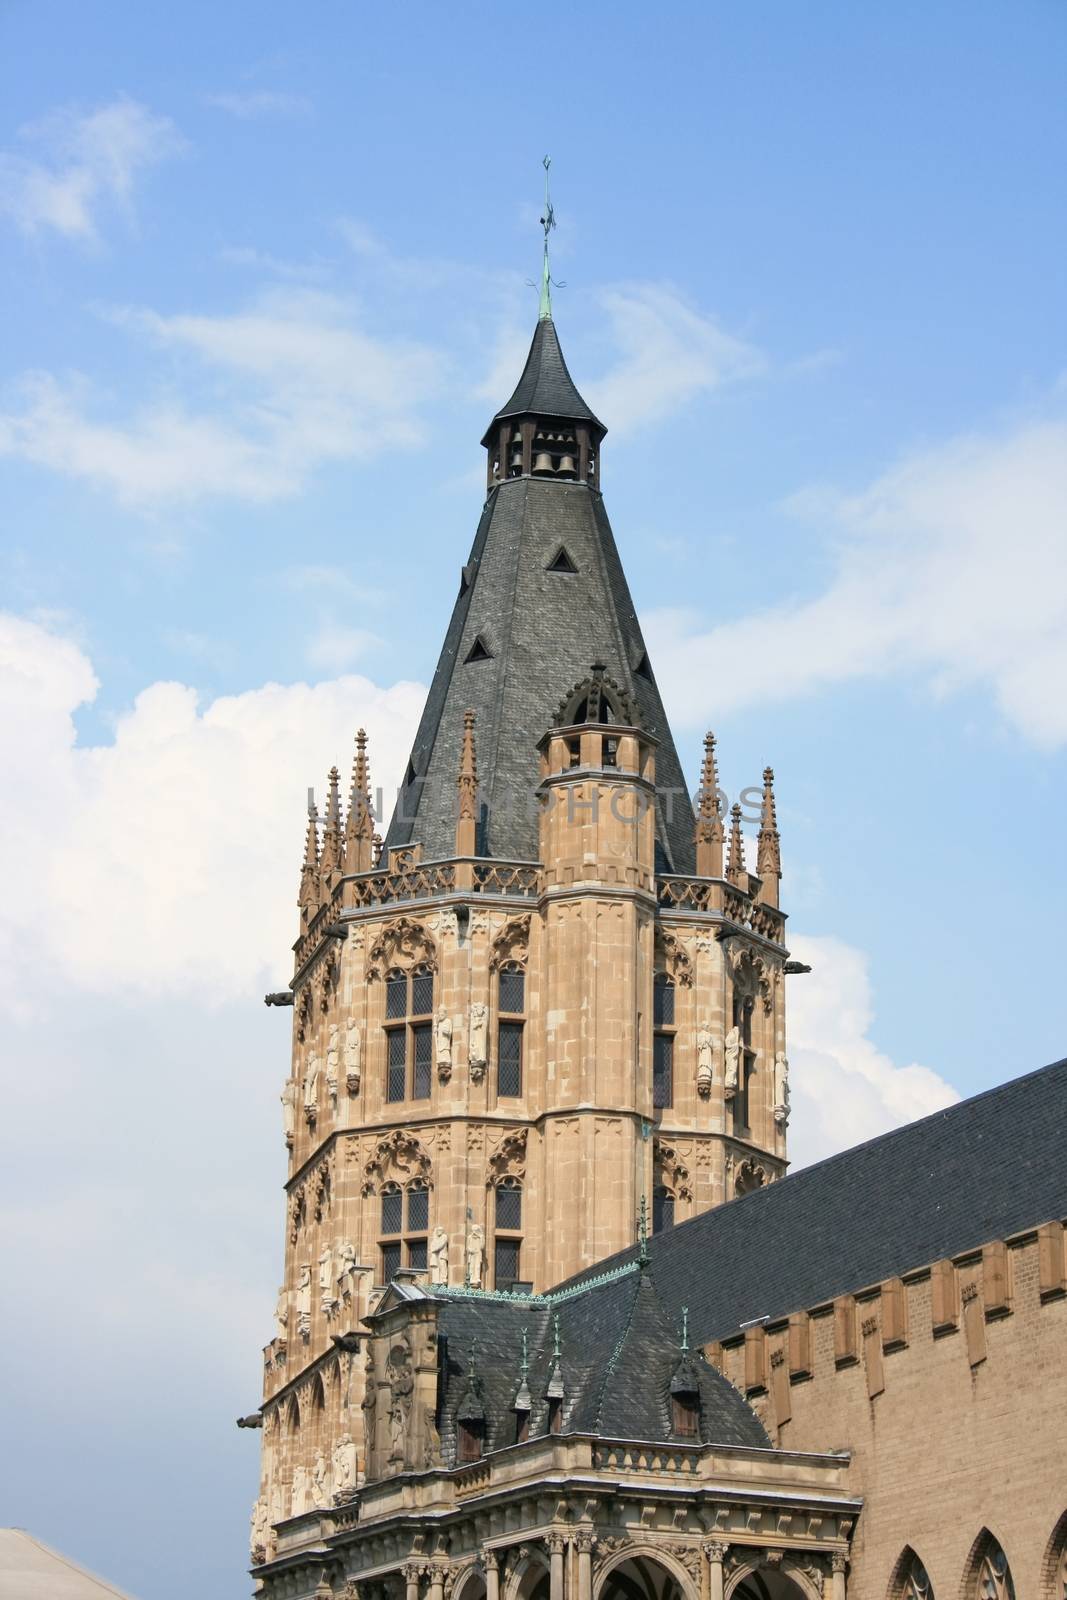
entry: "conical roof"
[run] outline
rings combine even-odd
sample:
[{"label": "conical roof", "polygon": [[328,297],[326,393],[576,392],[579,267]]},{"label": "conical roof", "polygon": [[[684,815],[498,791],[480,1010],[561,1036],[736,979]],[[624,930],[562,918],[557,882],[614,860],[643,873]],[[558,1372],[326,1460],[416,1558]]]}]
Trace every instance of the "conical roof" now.
[{"label": "conical roof", "polygon": [[[493,423],[517,416],[532,414],[543,417],[589,422],[603,435],[606,430],[579,393],[567,368],[553,320],[549,316],[538,320],[523,373],[511,398],[495,415]],[[489,445],[493,432],[492,423],[482,443]]]}]

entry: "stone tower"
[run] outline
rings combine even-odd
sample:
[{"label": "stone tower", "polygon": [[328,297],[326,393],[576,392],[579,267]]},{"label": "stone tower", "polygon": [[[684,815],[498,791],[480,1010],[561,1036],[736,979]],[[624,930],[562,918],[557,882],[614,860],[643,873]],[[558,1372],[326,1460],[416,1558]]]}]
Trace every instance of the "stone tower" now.
[{"label": "stone tower", "polygon": [[604,428],[576,390],[545,306],[520,381],[486,432],[488,493],[384,847],[374,836],[367,743],[361,731],[345,804],[337,768],[330,775],[324,818],[309,819],[299,891],[300,925],[291,990],[267,1000],[294,1006],[292,1073],[282,1096],[289,1164],[285,1271],[265,1378],[261,1527],[355,1487],[363,1467],[362,1375],[351,1359],[359,1325],[387,1282],[417,1278],[490,1291],[544,1290],[633,1242],[644,1211],[657,1231],[785,1172],[788,1089],[784,1027],[784,917],[778,907],[780,860],[771,771],[765,771],[756,876],[745,867],[739,807],[721,816],[714,739],[707,736],[697,808],[693,809],[600,493]]}]

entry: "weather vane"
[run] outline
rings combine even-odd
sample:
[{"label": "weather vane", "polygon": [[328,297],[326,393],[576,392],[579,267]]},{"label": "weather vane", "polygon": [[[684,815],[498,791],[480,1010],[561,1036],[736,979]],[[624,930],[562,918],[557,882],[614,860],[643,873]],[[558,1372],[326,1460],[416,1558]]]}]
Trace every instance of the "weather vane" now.
[{"label": "weather vane", "polygon": [[544,210],[540,220],[544,234],[542,283],[541,281],[539,317],[542,320],[551,319],[551,287],[564,288],[566,283],[553,279],[550,273],[549,238],[550,232],[557,226],[550,196],[549,173],[551,158],[547,155],[542,159],[545,172],[545,191]]}]

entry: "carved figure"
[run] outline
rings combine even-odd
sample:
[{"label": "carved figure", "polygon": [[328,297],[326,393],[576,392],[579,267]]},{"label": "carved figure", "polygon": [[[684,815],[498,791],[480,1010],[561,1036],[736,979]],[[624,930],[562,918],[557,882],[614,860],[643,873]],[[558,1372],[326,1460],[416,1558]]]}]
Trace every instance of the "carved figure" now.
[{"label": "carved figure", "polygon": [[282,1481],[279,1477],[272,1486],[271,1493],[270,1522],[276,1523],[284,1519],[286,1514],[285,1507],[285,1493]]},{"label": "carved figure", "polygon": [[300,1463],[294,1467],[293,1476],[291,1506],[291,1515],[296,1516],[308,1511],[309,1485],[309,1479],[306,1467]]},{"label": "carved figure", "polygon": [[703,1021],[698,1029],[697,1036],[697,1055],[698,1061],[697,1082],[698,1092],[703,1096],[707,1096],[710,1092],[713,1080],[714,1050],[714,1038],[708,1021]]},{"label": "carved figure", "polygon": [[274,1314],[276,1329],[276,1337],[282,1343],[286,1343],[288,1338],[288,1320],[289,1316],[288,1295],[284,1285],[279,1291]]},{"label": "carved figure", "polygon": [[408,1362],[406,1350],[402,1350],[398,1359],[390,1358],[390,1407],[389,1412],[390,1446],[389,1461],[403,1463],[405,1456],[405,1445],[408,1415],[410,1410],[414,1381]]},{"label": "carved figure", "polygon": [[448,1258],[449,1236],[442,1226],[438,1225],[434,1228],[429,1247],[430,1280],[433,1284],[448,1284]]},{"label": "carved figure", "polygon": [[251,1520],[250,1551],[254,1563],[259,1564],[266,1560],[269,1535],[269,1512],[266,1498],[262,1496],[256,1500],[252,1509]]},{"label": "carved figure", "polygon": [[451,1075],[452,1067],[452,1052],[453,1024],[443,1005],[438,1009],[434,1031],[435,1043],[435,1057],[440,1081],[447,1082]]},{"label": "carved figure", "polygon": [[739,1081],[739,1068],[741,1048],[741,1036],[739,1027],[735,1025],[728,1033],[725,1040],[725,1060],[724,1093],[727,1098],[732,1098],[737,1090]]},{"label": "carved figure", "polygon": [[340,1032],[337,1023],[332,1023],[329,1028],[329,1032],[326,1059],[326,1079],[327,1091],[331,1100],[336,1102],[338,1091],[340,1060]]},{"label": "carved figure", "polygon": [[357,1488],[357,1454],[355,1444],[350,1434],[344,1433],[335,1444],[332,1457],[333,1471],[333,1496],[335,1500],[350,1495]]},{"label": "carved figure", "polygon": [[330,1499],[329,1470],[324,1453],[320,1448],[316,1453],[312,1471],[312,1480],[314,1491],[314,1506],[320,1506],[328,1505]]},{"label": "carved figure", "polygon": [[295,1134],[296,1108],[298,1091],[295,1081],[291,1079],[286,1082],[280,1098],[282,1103],[284,1137],[286,1146],[292,1148]]},{"label": "carved figure", "polygon": [[303,1085],[303,1094],[305,1117],[309,1122],[314,1120],[317,1107],[319,1069],[319,1058],[313,1051],[308,1058]]},{"label": "carved figure", "polygon": [[298,1331],[306,1339],[310,1331],[311,1301],[311,1265],[309,1261],[300,1265],[297,1289],[297,1301]]},{"label": "carved figure", "polygon": [[477,1002],[471,1005],[469,1027],[469,1067],[472,1081],[480,1082],[484,1076],[487,1064],[487,1045],[488,1007],[483,1003]]},{"label": "carved figure", "polygon": [[345,1061],[346,1086],[349,1095],[355,1095],[359,1090],[361,1078],[361,1034],[359,1026],[355,1019],[350,1017],[347,1021],[344,1051]]},{"label": "carved figure", "polygon": [[784,1129],[788,1123],[790,1110],[789,1077],[789,1068],[787,1059],[783,1053],[778,1053],[775,1058],[774,1071],[774,1102],[773,1113],[776,1124]]},{"label": "carved figure", "polygon": [[356,1264],[355,1250],[350,1241],[343,1241],[336,1246],[336,1256],[335,1301],[340,1302],[343,1298],[346,1290],[351,1290],[352,1286],[351,1276]]},{"label": "carved figure", "polygon": [[465,1246],[465,1281],[469,1287],[481,1287],[483,1270],[485,1237],[484,1229],[479,1223],[473,1223],[468,1231]]},{"label": "carved figure", "polygon": [[332,1304],[333,1296],[332,1292],[333,1288],[332,1253],[330,1247],[326,1244],[318,1257],[319,1269],[318,1277],[322,1309],[326,1309]]}]

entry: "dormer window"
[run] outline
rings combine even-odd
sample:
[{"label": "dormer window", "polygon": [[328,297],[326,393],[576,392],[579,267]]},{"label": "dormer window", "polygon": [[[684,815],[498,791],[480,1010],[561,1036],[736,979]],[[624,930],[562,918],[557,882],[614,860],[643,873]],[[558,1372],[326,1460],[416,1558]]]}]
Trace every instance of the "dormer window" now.
[{"label": "dormer window", "polygon": [[457,1419],[457,1458],[460,1464],[473,1462],[481,1459],[484,1452],[484,1422],[477,1419]]},{"label": "dormer window", "polygon": [[671,1396],[672,1418],[672,1432],[675,1437],[683,1439],[700,1439],[700,1400],[699,1393],[676,1393]]},{"label": "dormer window", "polygon": [[563,1409],[562,1397],[550,1396],[547,1402],[548,1416],[547,1420],[548,1424],[547,1428],[548,1434],[558,1434],[562,1432]]}]

